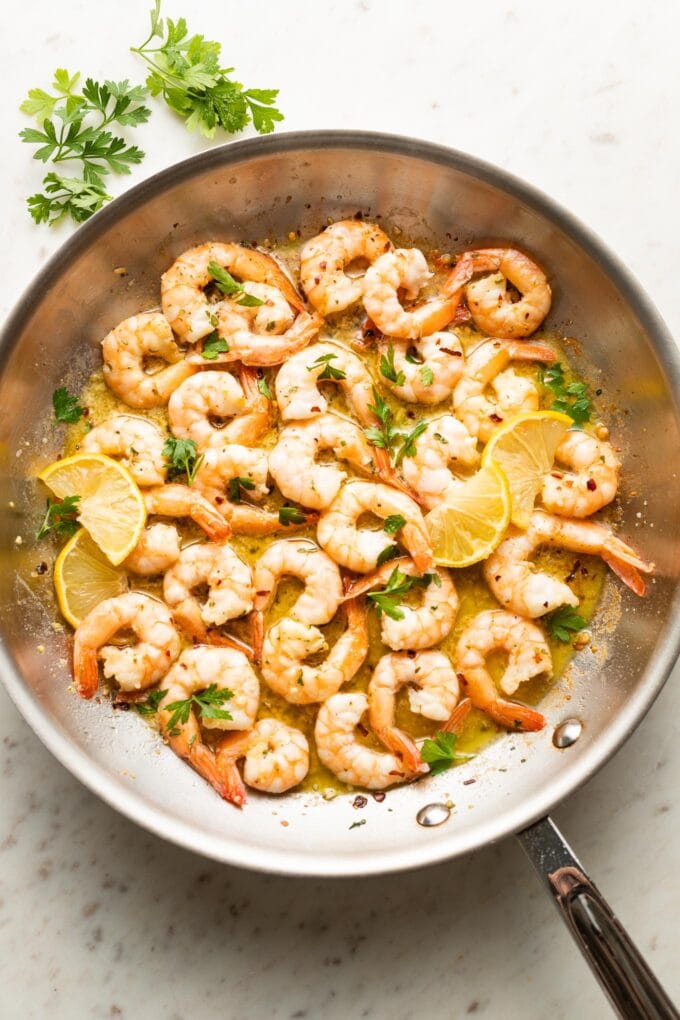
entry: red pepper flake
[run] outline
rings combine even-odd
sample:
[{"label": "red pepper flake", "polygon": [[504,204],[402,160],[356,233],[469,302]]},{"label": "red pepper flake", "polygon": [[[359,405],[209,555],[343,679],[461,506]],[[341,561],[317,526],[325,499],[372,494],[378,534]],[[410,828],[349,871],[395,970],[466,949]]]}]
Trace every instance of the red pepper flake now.
[{"label": "red pepper flake", "polygon": [[473,779],[468,779],[464,781],[463,780],[463,785],[471,785],[475,783],[477,779],[471,778]]},{"label": "red pepper flake", "polygon": [[586,485],[588,490],[592,492],[596,490],[597,488],[596,482],[591,478],[590,477],[587,481]]},{"label": "red pepper flake", "polygon": [[357,795],[352,803],[353,809],[361,809],[365,807],[368,802],[367,797],[361,795]]},{"label": "red pepper flake", "polygon": [[382,803],[385,799],[386,795],[384,791],[374,791],[372,794],[373,799],[378,803]]},{"label": "red pepper flake", "polygon": [[503,418],[497,414],[493,413],[489,415],[489,419],[495,423],[501,423],[503,420]]}]

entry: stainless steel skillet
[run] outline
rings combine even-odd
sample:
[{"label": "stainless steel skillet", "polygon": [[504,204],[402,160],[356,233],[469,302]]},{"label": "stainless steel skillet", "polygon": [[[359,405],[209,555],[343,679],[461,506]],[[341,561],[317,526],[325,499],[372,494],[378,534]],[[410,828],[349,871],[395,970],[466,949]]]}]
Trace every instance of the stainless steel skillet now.
[{"label": "stainless steel skillet", "polygon": [[[393,871],[451,858],[518,831],[521,839],[621,1016],[668,1017],[677,1015],[547,816],[548,811],[602,766],[638,724],[662,686],[680,648],[678,581],[680,574],[680,478],[676,469],[680,440],[680,358],[663,322],[622,265],[583,227],[544,196],[501,171],[455,151],[404,138],[369,133],[309,132],[233,143],[185,161],[131,190],[81,228],[40,273],[7,323],[0,343],[0,461],[4,485],[0,529],[0,629],[4,640],[0,668],[6,686],[25,718],[62,763],[110,804],[159,835],[220,861],[284,874],[337,876]],[[474,241],[512,240],[532,252],[551,274],[556,298],[549,322],[584,345],[574,356],[585,374],[620,410],[607,412],[627,456],[622,495],[627,534],[657,565],[657,575],[644,601],[610,583],[591,652],[583,653],[541,706],[550,723],[542,733],[508,735],[472,763],[421,784],[390,792],[382,804],[369,799],[360,830],[349,829],[356,816],[347,797],[326,802],[316,795],[298,795],[286,801],[284,828],[280,802],[253,797],[244,813],[230,809],[169,752],[158,754],[158,740],[134,717],[114,713],[108,704],[84,704],[68,691],[68,639],[50,628],[49,583],[29,575],[42,556],[29,541],[40,508],[35,486],[24,479],[58,449],[60,437],[49,423],[50,393],[66,379],[76,386],[99,362],[98,340],[121,319],[157,302],[159,275],[182,249],[207,238],[248,240],[315,232],[327,221],[360,212],[413,240],[455,250]],[[451,800],[455,805],[446,823],[425,829],[415,821],[421,807]],[[554,730],[569,718],[582,722],[581,738],[561,750],[553,742]]]}]

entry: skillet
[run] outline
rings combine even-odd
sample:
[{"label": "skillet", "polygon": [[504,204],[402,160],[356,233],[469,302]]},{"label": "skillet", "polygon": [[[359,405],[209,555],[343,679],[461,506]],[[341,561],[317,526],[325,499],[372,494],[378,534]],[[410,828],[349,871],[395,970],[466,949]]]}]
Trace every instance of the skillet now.
[{"label": "skillet", "polygon": [[[0,338],[0,468],[3,480],[0,551],[6,569],[0,572],[0,673],[11,696],[34,731],[66,767],[113,807],[165,838],[220,861],[264,871],[311,876],[371,875],[448,860],[516,832],[620,1016],[675,1017],[677,1013],[547,814],[607,761],[643,718],[662,686],[679,651],[680,479],[672,467],[680,447],[680,356],[663,322],[627,270],[589,231],[542,194],[504,172],[460,152],[415,140],[373,133],[323,131],[285,134],[224,145],[175,165],[127,192],[78,230],[42,270],[11,315]],[[383,804],[370,799],[358,831],[350,797],[324,802],[316,793],[288,796],[283,827],[279,802],[253,795],[245,812],[232,810],[170,752],[158,755],[157,737],[130,714],[115,713],[108,702],[83,704],[69,692],[68,638],[49,627],[55,616],[47,588],[30,577],[39,555],[30,539],[42,506],[35,484],[25,480],[59,450],[60,436],[48,421],[52,390],[65,383],[75,390],[99,363],[98,341],[117,321],[158,302],[158,276],[183,249],[210,238],[245,241],[316,233],[326,222],[360,213],[415,242],[454,251],[475,243],[510,242],[530,251],[549,273],[555,297],[548,325],[582,342],[572,349],[576,369],[617,404],[611,421],[625,461],[621,499],[628,536],[658,568],[643,601],[608,580],[591,643],[540,705],[549,722],[541,733],[508,735],[456,771],[389,793]],[[415,819],[421,818],[445,821],[425,827]]]}]

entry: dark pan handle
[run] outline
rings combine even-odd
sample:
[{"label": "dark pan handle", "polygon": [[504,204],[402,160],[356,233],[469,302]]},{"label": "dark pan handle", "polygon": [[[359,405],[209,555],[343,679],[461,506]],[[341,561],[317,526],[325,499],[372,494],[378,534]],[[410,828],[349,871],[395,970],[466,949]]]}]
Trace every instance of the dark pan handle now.
[{"label": "dark pan handle", "polygon": [[616,1013],[625,1020],[678,1020],[679,1014],[596,886],[589,877],[550,817],[541,820],[518,834],[518,839],[537,872],[546,884],[550,894],[571,934],[607,995]]}]

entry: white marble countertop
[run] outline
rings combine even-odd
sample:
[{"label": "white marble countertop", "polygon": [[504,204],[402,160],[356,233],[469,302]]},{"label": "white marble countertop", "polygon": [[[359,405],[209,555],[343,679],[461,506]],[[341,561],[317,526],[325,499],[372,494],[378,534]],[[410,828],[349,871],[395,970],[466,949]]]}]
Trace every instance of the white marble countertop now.
[{"label": "white marble countertop", "polygon": [[[0,733],[3,742],[0,826],[0,1013],[5,1020],[164,1016],[168,1020],[183,1020],[212,1011],[229,1018],[463,1017],[607,1018],[610,1010],[513,840],[473,856],[421,872],[366,881],[314,882],[258,876],[213,864],[164,843],[126,821],[80,786],[42,747],[0,691]],[[452,145],[499,164],[544,189],[596,230],[632,267],[673,329],[680,333],[676,293],[678,145],[677,5],[573,1],[567,4],[488,0],[485,5],[377,0],[230,4],[166,2],[166,14],[189,16],[190,28],[221,39],[243,82],[257,86],[280,85],[286,128],[353,127],[401,132]],[[557,811],[555,816],[670,993],[680,994],[674,939],[678,916],[677,845],[677,783],[680,755],[673,725],[680,712],[680,697],[674,676],[648,717],[615,760]],[[2,162],[3,236],[11,238],[0,284],[0,309],[4,313],[71,229],[34,227],[22,202],[40,184],[40,167],[15,137],[25,120],[15,110],[29,86],[47,86],[56,65],[99,77],[142,79],[142,69],[126,48],[145,37],[147,3],[134,0],[94,5],[83,0],[34,0],[29,4],[4,4],[0,15],[5,45],[2,120],[6,141]],[[204,146],[156,103],[152,122],[138,134],[149,156],[131,177],[112,181],[113,193]]]}]

